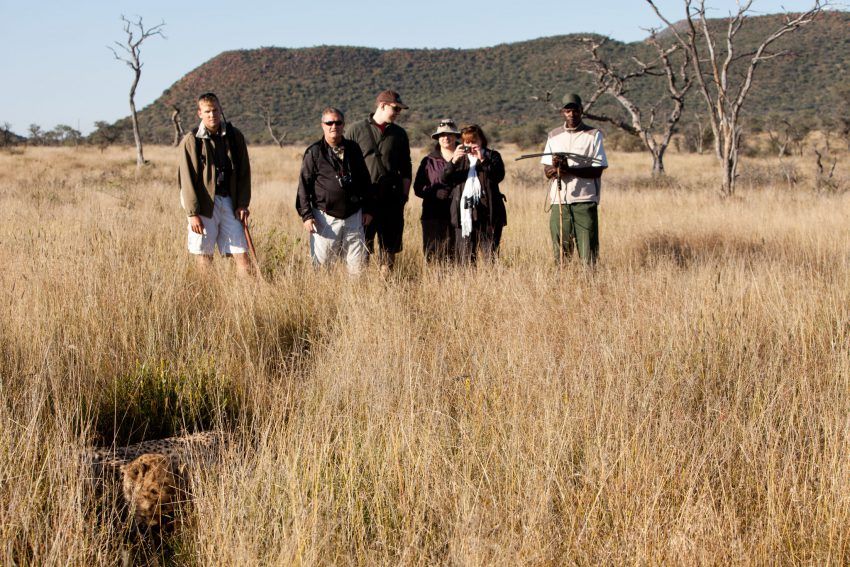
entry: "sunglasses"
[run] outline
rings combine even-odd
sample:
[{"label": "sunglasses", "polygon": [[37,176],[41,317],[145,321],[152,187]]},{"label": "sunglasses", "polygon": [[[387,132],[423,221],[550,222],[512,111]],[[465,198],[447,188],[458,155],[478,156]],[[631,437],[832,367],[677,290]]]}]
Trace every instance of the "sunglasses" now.
[{"label": "sunglasses", "polygon": [[455,127],[455,125],[454,121],[443,121],[439,122],[439,127]]},{"label": "sunglasses", "polygon": [[403,110],[402,107],[394,105],[390,105],[394,112],[399,113]]},{"label": "sunglasses", "polygon": [[333,120],[329,121],[325,121],[322,123],[328,126],[337,125],[335,126],[340,126],[344,124],[344,120]]}]

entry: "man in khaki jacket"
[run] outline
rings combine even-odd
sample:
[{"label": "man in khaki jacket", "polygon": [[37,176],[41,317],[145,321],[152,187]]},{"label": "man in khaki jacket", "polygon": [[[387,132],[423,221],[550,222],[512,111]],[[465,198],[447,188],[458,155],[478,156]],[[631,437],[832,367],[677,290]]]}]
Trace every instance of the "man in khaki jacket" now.
[{"label": "man in khaki jacket", "polygon": [[181,202],[188,216],[188,250],[196,257],[199,267],[205,269],[211,264],[216,244],[220,253],[234,258],[241,273],[250,273],[248,247],[243,227],[248,218],[251,193],[251,180],[249,159],[244,136],[231,124],[225,121],[220,103],[215,93],[205,93],[198,98],[198,115],[201,120],[199,127],[183,137],[180,147],[181,156],[178,176]]},{"label": "man in khaki jacket", "polygon": [[602,174],[608,165],[601,131],[582,122],[583,107],[579,94],[569,93],[563,97],[563,106],[560,112],[564,124],[549,133],[544,151],[547,155],[541,158],[546,178],[550,180],[549,203],[551,207],[550,216],[550,231],[555,259],[560,263],[572,257],[573,247],[577,248],[580,259],[587,265],[595,265],[599,254],[599,237],[598,206],[600,199]]}]

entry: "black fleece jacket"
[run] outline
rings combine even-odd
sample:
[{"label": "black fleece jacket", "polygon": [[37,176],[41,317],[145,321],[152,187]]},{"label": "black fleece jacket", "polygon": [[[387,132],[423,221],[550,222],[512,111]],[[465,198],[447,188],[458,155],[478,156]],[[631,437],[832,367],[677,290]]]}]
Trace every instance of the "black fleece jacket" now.
[{"label": "black fleece jacket", "polygon": [[[365,213],[371,213],[373,203],[372,186],[368,170],[358,143],[343,138],[344,158],[341,162],[333,153],[329,144],[323,138],[308,147],[304,154],[296,199],[296,209],[303,221],[313,218],[312,208],[316,208],[336,218],[347,218],[362,208]],[[341,184],[339,178],[350,178]]]}]

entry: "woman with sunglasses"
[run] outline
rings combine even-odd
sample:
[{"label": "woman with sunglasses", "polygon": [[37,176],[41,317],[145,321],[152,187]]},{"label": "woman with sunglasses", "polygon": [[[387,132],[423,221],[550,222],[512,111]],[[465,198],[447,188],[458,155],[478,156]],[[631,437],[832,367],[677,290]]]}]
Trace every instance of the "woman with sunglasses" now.
[{"label": "woman with sunglasses", "polygon": [[442,173],[442,181],[452,187],[452,199],[450,207],[451,221],[456,231],[456,255],[459,261],[466,263],[474,263],[479,255],[492,260],[498,253],[503,227],[507,224],[505,199],[499,188],[499,184],[505,177],[504,163],[499,152],[489,149],[486,136],[480,126],[473,124],[461,128],[461,141]]},{"label": "woman with sunglasses", "polygon": [[436,130],[430,137],[436,141],[430,153],[422,159],[416,174],[413,186],[415,195],[422,199],[422,210],[421,219],[423,243],[423,252],[427,262],[435,261],[439,262],[452,260],[454,256],[455,240],[455,231],[451,223],[451,187],[441,180],[443,171],[454,155],[459,140],[460,134],[453,120],[445,119],[440,121]]}]

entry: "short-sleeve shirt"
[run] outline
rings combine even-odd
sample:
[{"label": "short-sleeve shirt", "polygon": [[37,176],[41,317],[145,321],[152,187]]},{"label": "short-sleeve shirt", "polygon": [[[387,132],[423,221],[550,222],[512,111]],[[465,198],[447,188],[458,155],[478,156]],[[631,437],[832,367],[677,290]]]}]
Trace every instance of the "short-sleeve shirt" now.
[{"label": "short-sleeve shirt", "polygon": [[[568,157],[567,164],[574,167],[585,167],[590,166],[607,167],[608,163],[603,144],[603,136],[600,130],[581,124],[576,129],[569,129],[563,126],[553,130],[549,133],[544,152],[549,153],[566,152],[592,158],[593,162],[575,157]],[[559,195],[557,189],[557,180],[553,179],[550,186],[549,197],[550,203],[555,204],[589,202],[600,203],[601,178],[585,178],[569,175],[561,178],[561,190]],[[548,155],[541,158],[541,164],[546,165],[552,165],[552,156]]]}]

